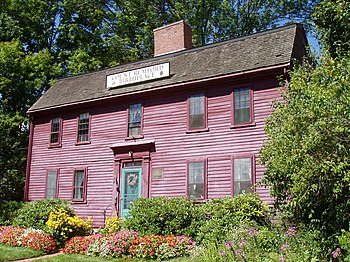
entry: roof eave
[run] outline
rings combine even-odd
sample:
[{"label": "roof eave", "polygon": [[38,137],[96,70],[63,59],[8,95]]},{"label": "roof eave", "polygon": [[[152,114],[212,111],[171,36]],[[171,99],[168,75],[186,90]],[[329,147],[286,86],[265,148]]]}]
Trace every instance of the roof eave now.
[{"label": "roof eave", "polygon": [[55,106],[45,107],[37,109],[33,109],[29,108],[27,114],[37,113],[50,110],[63,108],[66,107],[80,105],[86,103],[101,101],[113,99],[142,93],[147,93],[164,89],[172,88],[181,87],[189,85],[200,84],[209,81],[223,80],[228,78],[237,77],[245,75],[263,72],[263,71],[276,70],[289,67],[290,66],[290,62],[281,64],[267,67],[259,68],[246,71],[223,75],[206,78],[185,82],[168,85],[156,87],[150,89],[131,92],[121,94],[113,95],[92,99],[58,105]]}]

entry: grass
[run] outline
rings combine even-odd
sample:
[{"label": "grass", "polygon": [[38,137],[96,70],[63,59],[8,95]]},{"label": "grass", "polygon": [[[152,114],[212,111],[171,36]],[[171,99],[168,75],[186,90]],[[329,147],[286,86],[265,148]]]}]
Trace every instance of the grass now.
[{"label": "grass", "polygon": [[[63,254],[61,255],[56,256],[49,258],[45,258],[37,260],[35,261],[44,262],[63,262],[68,261],[81,262],[79,261],[86,262],[104,262],[108,261],[121,262],[129,261],[134,262],[140,262],[145,260],[132,259],[134,260],[125,260],[113,258],[114,259],[110,259],[99,257],[95,257],[72,254],[71,255]],[[187,257],[182,257],[184,258],[178,258],[170,260],[168,261],[175,262],[189,262],[193,261],[192,259]],[[146,260],[149,261],[157,261],[155,260]]]},{"label": "grass", "polygon": [[0,262],[17,260],[19,259],[23,259],[41,256],[41,255],[45,254],[41,251],[38,251],[23,247],[15,247],[3,244],[0,244]]},{"label": "grass", "polygon": [[118,261],[123,261],[125,262],[125,260],[101,258],[102,257],[91,257],[82,255],[72,254],[70,255],[64,254],[60,255],[59,255],[49,258],[45,258],[37,260],[35,261],[46,262],[60,262],[71,261],[78,262],[82,261],[87,262],[98,262],[113,261],[117,262]]}]

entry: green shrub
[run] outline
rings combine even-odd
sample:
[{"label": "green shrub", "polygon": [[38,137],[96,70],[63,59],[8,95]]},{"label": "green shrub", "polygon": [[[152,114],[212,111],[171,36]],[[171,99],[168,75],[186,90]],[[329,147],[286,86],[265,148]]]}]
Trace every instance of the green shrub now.
[{"label": "green shrub", "polygon": [[260,200],[257,194],[251,193],[249,194],[241,195],[233,197],[227,197],[216,199],[211,199],[208,203],[204,204],[202,208],[207,218],[207,220],[200,229],[197,240],[204,243],[219,242],[224,240],[226,234],[234,227],[242,223],[251,224],[251,226],[260,225],[269,225],[268,214],[268,206]]},{"label": "green shrub", "polygon": [[0,201],[0,225],[11,225],[14,218],[16,214],[16,211],[21,208],[23,204],[22,202],[12,201]]},{"label": "green shrub", "polygon": [[252,227],[248,224],[243,223],[236,226],[225,236],[225,240],[219,243],[209,243],[200,256],[198,261],[273,261],[288,261],[292,262],[297,261],[326,261],[326,256],[327,252],[324,252],[321,247],[322,238],[320,238],[320,233],[317,231],[297,230],[294,226],[284,231],[281,227],[274,225],[268,226],[260,226]]},{"label": "green shrub", "polygon": [[22,227],[27,228],[32,228],[44,230],[47,228],[45,224],[48,219],[50,212],[55,209],[62,208],[71,214],[73,213],[72,207],[69,207],[66,201],[56,199],[54,200],[38,200],[24,203],[22,207],[16,211],[16,216],[13,221],[13,225]]},{"label": "green shrub", "polygon": [[[341,248],[343,251],[344,261],[350,262],[350,225],[349,227],[349,231],[342,230],[342,232],[341,236],[338,236],[338,240]],[[334,252],[333,253],[334,255]]]},{"label": "green shrub", "polygon": [[128,215],[125,221],[125,226],[126,228],[135,230],[142,235],[149,235],[154,234],[166,236],[171,235],[180,235],[195,236],[197,233],[200,226],[204,220],[202,209],[192,201],[185,197],[179,198],[156,197],[154,198],[140,198],[133,202]]}]

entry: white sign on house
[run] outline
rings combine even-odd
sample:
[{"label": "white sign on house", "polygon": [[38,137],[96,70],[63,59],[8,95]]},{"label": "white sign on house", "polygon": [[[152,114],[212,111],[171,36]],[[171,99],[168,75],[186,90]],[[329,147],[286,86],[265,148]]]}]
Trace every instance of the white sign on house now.
[{"label": "white sign on house", "polygon": [[169,62],[164,63],[152,66],[142,68],[123,72],[107,76],[107,88],[111,88],[118,87],[135,83],[148,81],[161,78],[168,77],[170,74],[170,66]]}]

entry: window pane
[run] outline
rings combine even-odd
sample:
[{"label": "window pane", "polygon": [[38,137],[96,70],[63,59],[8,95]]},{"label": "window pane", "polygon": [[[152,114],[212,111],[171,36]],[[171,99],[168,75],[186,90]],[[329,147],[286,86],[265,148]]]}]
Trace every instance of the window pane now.
[{"label": "window pane", "polygon": [[51,132],[59,132],[59,125],[60,121],[59,118],[54,118],[53,120],[52,118],[51,127]]},{"label": "window pane", "polygon": [[47,175],[46,193],[46,198],[49,199],[54,199],[56,196],[57,178],[57,172],[55,171],[49,171]]},{"label": "window pane", "polygon": [[83,199],[83,188],[75,188],[74,191],[74,199]]},{"label": "window pane", "polygon": [[251,121],[250,110],[250,105],[251,101],[250,100],[250,89],[248,88],[240,88],[234,90],[234,121],[236,124],[239,123],[246,123]]},{"label": "window pane", "polygon": [[82,187],[84,182],[84,171],[80,170],[81,171],[75,171],[75,179],[74,186],[77,187]]},{"label": "window pane", "polygon": [[202,94],[190,97],[190,115],[189,117],[190,123],[189,122],[190,128],[204,128],[205,126],[205,96]]},{"label": "window pane", "polygon": [[123,165],[123,167],[138,167],[142,166],[142,161],[135,161],[133,162],[125,162]]},{"label": "window pane", "polygon": [[129,127],[128,132],[128,136],[136,136],[141,135],[141,128],[139,127]]},{"label": "window pane", "polygon": [[251,192],[251,188],[252,184],[251,182],[252,178],[252,159],[250,158],[240,158],[242,159],[237,158],[239,159],[234,159],[234,194],[236,195],[240,194],[244,192],[245,193]]},{"label": "window pane", "polygon": [[57,133],[53,133],[52,135],[51,133],[50,143],[58,143],[59,141],[59,134]]},{"label": "window pane", "polygon": [[249,182],[235,182],[234,185],[234,195],[246,194],[252,192],[251,187],[251,183]]},{"label": "window pane", "polygon": [[134,105],[130,105],[129,109],[128,124],[128,136],[136,136],[141,135],[141,117],[142,105],[140,104],[132,104]]},{"label": "window pane", "polygon": [[204,198],[204,162],[190,162],[189,164],[189,168],[188,189],[188,193],[190,198]]}]

